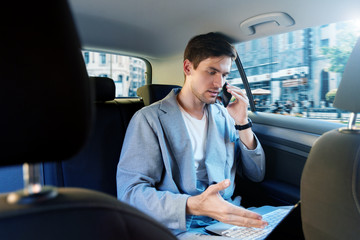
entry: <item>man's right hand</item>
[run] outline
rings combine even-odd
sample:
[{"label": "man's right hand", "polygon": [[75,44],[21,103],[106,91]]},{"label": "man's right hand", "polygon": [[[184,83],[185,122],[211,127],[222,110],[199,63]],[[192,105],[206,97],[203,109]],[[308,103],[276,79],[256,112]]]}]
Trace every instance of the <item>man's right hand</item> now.
[{"label": "man's right hand", "polygon": [[219,183],[209,186],[204,192],[199,195],[189,197],[187,201],[186,209],[188,214],[204,216],[210,217],[224,223],[240,226],[249,227],[263,228],[269,224],[262,220],[262,216],[256,213],[234,205],[228,202],[223,199],[219,192],[225,189],[230,186],[230,180],[226,179]]}]

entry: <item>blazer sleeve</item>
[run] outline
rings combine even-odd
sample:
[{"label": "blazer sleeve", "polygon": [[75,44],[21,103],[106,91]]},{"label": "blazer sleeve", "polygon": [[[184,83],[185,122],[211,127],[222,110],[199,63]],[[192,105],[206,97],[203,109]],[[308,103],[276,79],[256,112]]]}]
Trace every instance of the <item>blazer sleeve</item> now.
[{"label": "blazer sleeve", "polygon": [[170,229],[177,229],[186,230],[186,202],[189,195],[158,190],[157,186],[162,183],[164,171],[165,171],[158,139],[155,131],[143,113],[139,110],[133,117],[129,124],[124,141],[117,169],[117,189],[118,199],[128,203],[154,218]]},{"label": "blazer sleeve", "polygon": [[251,180],[255,182],[259,182],[263,180],[265,175],[265,154],[262,147],[260,142],[254,133],[254,136],[256,140],[257,146],[254,150],[249,150],[238,138],[237,140],[239,148],[240,154],[239,153],[236,155],[241,156],[241,161],[238,161],[238,164],[241,163],[241,166],[238,166],[238,169],[240,169],[243,171],[241,173],[245,175]]}]

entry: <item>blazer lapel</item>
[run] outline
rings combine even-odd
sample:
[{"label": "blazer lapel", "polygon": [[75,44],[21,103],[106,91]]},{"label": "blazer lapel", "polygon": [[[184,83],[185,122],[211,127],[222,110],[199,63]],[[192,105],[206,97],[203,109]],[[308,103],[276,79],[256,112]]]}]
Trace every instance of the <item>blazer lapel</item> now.
[{"label": "blazer lapel", "polygon": [[159,119],[163,128],[165,135],[166,139],[169,143],[170,150],[173,154],[180,171],[178,174],[180,174],[180,179],[182,186],[182,188],[187,190],[188,194],[198,194],[196,187],[196,179],[194,166],[193,153],[190,139],[180,110],[177,103],[176,98],[177,91],[172,91],[161,103],[159,110]]},{"label": "blazer lapel", "polygon": [[[209,184],[217,183],[225,179],[224,171],[227,157],[227,153],[226,144],[222,144],[229,139],[226,135],[226,122],[225,118],[219,110],[216,107],[208,106],[209,112],[209,120],[207,141],[206,154],[206,159],[205,163],[209,180]],[[220,145],[220,141],[222,141]]]}]

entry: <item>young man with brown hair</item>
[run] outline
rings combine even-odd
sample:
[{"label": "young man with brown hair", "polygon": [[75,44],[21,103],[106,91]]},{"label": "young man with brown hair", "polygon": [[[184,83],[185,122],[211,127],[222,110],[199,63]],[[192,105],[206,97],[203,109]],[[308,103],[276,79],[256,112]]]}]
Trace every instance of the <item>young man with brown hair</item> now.
[{"label": "young man with brown hair", "polygon": [[[175,89],[164,99],[140,110],[135,114],[128,127],[117,171],[118,198],[138,208],[164,224],[181,239],[218,239],[222,237],[208,236],[203,227],[218,221],[241,226],[264,227],[267,223],[262,220],[260,215],[240,207],[240,197],[233,199],[235,173],[239,171],[253,181],[262,181],[266,167],[264,153],[259,142],[249,126],[247,113],[248,99],[238,87],[228,85],[227,90],[237,99],[225,108],[217,102],[219,92],[230,70],[232,61],[237,56],[234,48],[220,34],[208,33],[192,38],[185,49],[183,67],[185,82],[182,89]],[[234,126],[240,126],[241,131],[236,130]]]}]

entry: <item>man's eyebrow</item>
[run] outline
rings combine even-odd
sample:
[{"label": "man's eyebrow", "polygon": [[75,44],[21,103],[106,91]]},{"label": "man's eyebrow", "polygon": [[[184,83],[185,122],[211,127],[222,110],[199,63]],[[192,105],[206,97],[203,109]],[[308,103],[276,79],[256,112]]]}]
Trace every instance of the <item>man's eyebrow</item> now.
[{"label": "man's eyebrow", "polygon": [[[209,67],[209,69],[210,69],[217,72],[221,73],[221,71],[214,67]],[[222,74],[227,75],[229,74],[229,72],[225,72]]]}]

